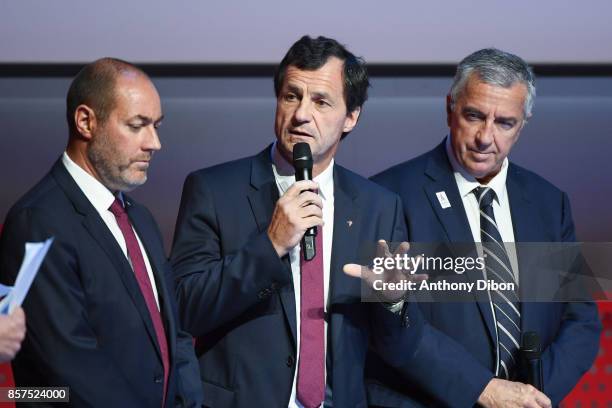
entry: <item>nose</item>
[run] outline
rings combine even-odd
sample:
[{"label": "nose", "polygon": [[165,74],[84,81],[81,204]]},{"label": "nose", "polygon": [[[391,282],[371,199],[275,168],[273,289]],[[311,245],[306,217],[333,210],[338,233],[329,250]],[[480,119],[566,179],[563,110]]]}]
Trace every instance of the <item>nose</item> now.
[{"label": "nose", "polygon": [[476,136],[476,144],[479,149],[484,150],[494,142],[495,135],[494,133],[495,129],[494,124],[492,119],[488,119],[484,121],[478,132]]},{"label": "nose", "polygon": [[294,113],[294,118],[295,122],[300,123],[306,123],[310,121],[312,116],[312,103],[306,98],[302,98]]},{"label": "nose", "polygon": [[154,125],[150,125],[150,129],[146,137],[144,146],[142,150],[151,151],[159,151],[161,148],[161,143],[158,135],[157,130]]}]

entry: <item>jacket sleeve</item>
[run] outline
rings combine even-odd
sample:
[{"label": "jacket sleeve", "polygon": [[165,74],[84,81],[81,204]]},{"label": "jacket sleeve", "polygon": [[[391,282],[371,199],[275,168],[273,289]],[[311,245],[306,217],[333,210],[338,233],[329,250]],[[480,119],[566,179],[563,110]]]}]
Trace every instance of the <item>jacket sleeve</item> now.
[{"label": "jacket sleeve", "polygon": [[217,219],[218,211],[224,210],[216,207],[205,177],[200,173],[192,173],[185,181],[176,228],[171,260],[175,275],[179,313],[183,327],[195,336],[202,336],[237,317],[284,285],[291,284],[291,273],[288,267],[277,254],[268,236],[266,231],[253,235],[239,250],[227,254],[221,246],[221,228]]},{"label": "jacket sleeve", "polygon": [[61,239],[59,222],[42,210],[26,208],[16,213],[9,214],[0,243],[0,271],[3,283],[12,284],[16,278],[23,255],[25,242],[44,240],[55,235],[55,240],[35,278],[23,305],[26,315],[27,333],[23,348],[31,352],[18,354],[13,366],[16,382],[23,384],[22,376],[29,376],[20,366],[20,361],[28,361],[27,367],[37,366],[43,372],[48,384],[55,386],[70,385],[70,402],[75,405],[90,406],[138,406],[142,401],[134,400],[135,394],[130,388],[130,379],[123,376],[111,357],[100,347],[96,333],[88,320],[87,300],[82,285],[79,269],[79,256],[77,244]]},{"label": "jacket sleeve", "polygon": [[[393,378],[393,383],[404,383],[408,387],[417,387],[423,390],[435,400],[437,406],[454,407],[469,407],[475,404],[483,389],[493,377],[493,373],[477,361],[458,343],[444,333],[431,326],[423,316],[418,303],[406,301],[400,314],[394,314],[380,306],[372,308],[373,335],[372,344],[374,350],[394,373],[378,373],[378,378],[386,378],[396,374],[402,378]],[[400,197],[396,201],[392,241],[399,242],[408,240]],[[376,366],[380,370],[385,370],[384,366]]]},{"label": "jacket sleeve", "polygon": [[[568,302],[563,305],[561,324],[554,340],[542,353],[542,359],[544,383],[544,391],[552,401],[554,405],[558,405],[565,396],[570,393],[581,377],[592,365],[599,349],[599,338],[602,328],[599,318],[596,304],[592,302]],[[563,242],[576,242],[574,223],[572,219],[570,204],[567,195],[563,192],[562,197],[561,233]]]}]

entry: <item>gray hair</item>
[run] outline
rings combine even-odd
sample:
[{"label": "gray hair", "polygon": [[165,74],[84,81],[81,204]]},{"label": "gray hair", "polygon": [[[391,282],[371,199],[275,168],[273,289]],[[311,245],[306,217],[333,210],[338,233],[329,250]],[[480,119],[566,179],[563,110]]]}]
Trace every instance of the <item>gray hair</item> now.
[{"label": "gray hair", "polygon": [[524,60],[517,56],[494,48],[486,48],[475,52],[464,58],[459,64],[450,90],[451,100],[451,109],[454,109],[454,104],[465,88],[469,79],[473,73],[477,74],[479,79],[486,84],[508,88],[517,83],[521,83],[525,85],[527,89],[527,94],[525,99],[523,112],[526,118],[531,116],[532,109],[535,101],[536,92],[535,83],[535,77],[531,68]]}]

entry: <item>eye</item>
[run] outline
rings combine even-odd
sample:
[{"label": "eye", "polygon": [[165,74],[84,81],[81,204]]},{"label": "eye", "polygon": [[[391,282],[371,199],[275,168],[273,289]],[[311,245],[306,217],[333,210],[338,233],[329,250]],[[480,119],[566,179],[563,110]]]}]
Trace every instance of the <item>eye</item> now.
[{"label": "eye", "polygon": [[133,131],[137,131],[141,129],[142,125],[138,124],[128,124],[128,127]]},{"label": "eye", "polygon": [[503,129],[505,130],[509,130],[513,128],[515,123],[509,122],[501,121],[503,122],[499,122],[499,126]]},{"label": "eye", "polygon": [[330,106],[330,105],[326,100],[322,99],[318,100],[316,100],[315,103],[316,105],[321,107]]},{"label": "eye", "polygon": [[284,100],[289,102],[297,100],[297,96],[293,93],[288,93],[284,95]]},{"label": "eye", "polygon": [[465,115],[468,121],[476,121],[480,119],[479,115],[473,112],[469,112]]}]

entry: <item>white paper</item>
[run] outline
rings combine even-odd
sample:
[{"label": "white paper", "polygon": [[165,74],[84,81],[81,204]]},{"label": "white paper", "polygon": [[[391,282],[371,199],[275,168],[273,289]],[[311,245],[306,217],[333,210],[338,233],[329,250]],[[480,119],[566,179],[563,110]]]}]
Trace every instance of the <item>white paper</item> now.
[{"label": "white paper", "polygon": [[13,288],[8,287],[0,288],[0,294],[4,288],[8,288],[8,294],[0,303],[0,313],[5,314],[10,314],[16,308],[21,306],[40,267],[53,241],[53,237],[43,242],[33,243],[29,242],[25,244],[25,254]]}]

